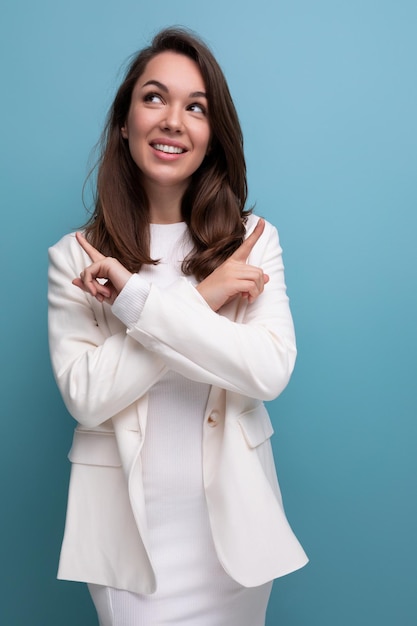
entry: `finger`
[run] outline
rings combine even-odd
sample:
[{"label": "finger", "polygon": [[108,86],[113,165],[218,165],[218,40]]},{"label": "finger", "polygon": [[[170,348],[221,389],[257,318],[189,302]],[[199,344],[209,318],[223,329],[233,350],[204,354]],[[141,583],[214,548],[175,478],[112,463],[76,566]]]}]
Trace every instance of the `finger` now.
[{"label": "finger", "polygon": [[90,292],[89,291],[84,285],[83,281],[79,278],[76,278],[72,280],[72,284],[76,286],[82,290],[86,292]]},{"label": "finger", "polygon": [[249,304],[253,303],[261,294],[264,290],[264,286],[268,283],[270,279],[269,275],[263,273],[261,279],[260,283],[253,284],[252,288],[250,288],[245,292],[240,295],[248,299]]},{"label": "finger", "polygon": [[[78,287],[85,292],[91,295],[91,290],[86,287],[81,279],[77,278],[72,281],[72,284]],[[97,291],[94,295],[95,298],[101,303],[106,300],[108,300],[111,298],[111,294],[103,294]]]},{"label": "finger", "polygon": [[91,294],[91,295],[95,296],[98,290],[98,283],[95,281],[85,277],[85,272],[81,272],[80,277],[73,280],[71,283],[80,288],[87,293]]},{"label": "finger", "polygon": [[105,257],[97,249],[93,247],[81,233],[76,232],[75,236],[79,244],[89,256],[93,262],[99,261]]},{"label": "finger", "polygon": [[265,220],[262,218],[260,218],[257,223],[255,228],[252,233],[248,236],[238,249],[234,252],[231,258],[233,258],[236,260],[245,262],[247,259],[253,248],[259,239],[263,232],[265,227]]},{"label": "finger", "polygon": [[102,285],[98,282],[85,284],[81,278],[75,278],[71,283],[87,293],[92,295],[101,301],[106,298],[111,298],[112,294],[111,288],[106,285]]}]

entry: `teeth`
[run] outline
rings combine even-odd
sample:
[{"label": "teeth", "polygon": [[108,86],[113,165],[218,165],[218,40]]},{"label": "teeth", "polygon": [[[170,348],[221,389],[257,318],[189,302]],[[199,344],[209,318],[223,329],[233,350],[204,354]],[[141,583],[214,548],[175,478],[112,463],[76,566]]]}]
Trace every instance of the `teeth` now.
[{"label": "teeth", "polygon": [[158,144],[154,144],[153,146],[156,150],[161,151],[166,153],[179,154],[183,153],[184,151],[182,148],[170,145]]}]

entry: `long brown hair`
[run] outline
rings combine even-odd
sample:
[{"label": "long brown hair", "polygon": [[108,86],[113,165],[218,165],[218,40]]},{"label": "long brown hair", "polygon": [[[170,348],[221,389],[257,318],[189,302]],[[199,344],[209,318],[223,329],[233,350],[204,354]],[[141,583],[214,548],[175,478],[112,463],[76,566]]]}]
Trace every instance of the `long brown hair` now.
[{"label": "long brown hair", "polygon": [[201,40],[189,31],[179,28],[167,28],[158,33],[149,46],[137,54],[131,63],[110,109],[100,144],[101,148],[98,163],[97,186],[94,211],[85,227],[86,235],[90,242],[105,255],[115,257],[132,272],[138,271],[143,264],[155,264],[149,252],[149,203],[140,179],[138,167],[131,157],[127,141],[121,135],[129,110],[133,88],[152,58],[164,51],[173,51],[187,56],[196,62],[201,72],[207,93],[210,128],[212,134],[210,149],[203,162],[194,174],[182,200],[181,208],[183,220],[187,223],[193,244],[193,249],[183,262],[183,272],[202,280],[233,253],[243,241],[245,230],[244,224],[251,211],[246,209],[247,185],[242,132],[236,111],[223,73],[210,50]]}]

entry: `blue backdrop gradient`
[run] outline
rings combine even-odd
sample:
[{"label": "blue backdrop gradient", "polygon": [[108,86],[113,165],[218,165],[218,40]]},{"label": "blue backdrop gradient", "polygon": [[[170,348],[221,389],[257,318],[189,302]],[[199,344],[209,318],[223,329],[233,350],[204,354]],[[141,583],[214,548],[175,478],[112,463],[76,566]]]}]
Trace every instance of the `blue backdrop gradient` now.
[{"label": "blue backdrop gradient", "polygon": [[288,515],[312,562],[305,569],[275,582],[267,626],[415,626],[417,622],[416,594],[417,356],[416,234],[417,230],[417,3],[411,0],[293,0],[195,3],[188,0],[129,1],[2,0],[0,28],[2,90],[0,251],[2,272],[1,341],[1,551],[0,624],[7,626],[94,626],[97,621],[84,586],[54,580],[64,521],[69,464],[66,459],[73,427],[53,381],[48,356],[46,322],[47,247],[86,220],[81,195],[91,149],[96,142],[126,59],[164,25],[181,24],[195,29],[210,43],[228,78],[244,129],[251,199],[257,211],[278,226],[284,250],[288,288],[298,336],[299,357],[293,379],[284,394],[269,406],[275,427],[274,448]]}]

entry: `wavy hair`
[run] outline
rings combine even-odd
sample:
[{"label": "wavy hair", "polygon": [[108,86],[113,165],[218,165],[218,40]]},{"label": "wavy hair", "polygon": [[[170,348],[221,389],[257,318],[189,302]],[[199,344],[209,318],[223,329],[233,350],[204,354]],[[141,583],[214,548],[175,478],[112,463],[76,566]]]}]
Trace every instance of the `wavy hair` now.
[{"label": "wavy hair", "polygon": [[207,93],[209,122],[212,136],[209,151],[200,166],[193,175],[181,203],[182,216],[188,227],[193,246],[191,251],[183,262],[182,269],[186,275],[193,275],[201,281],[231,255],[244,240],[246,218],[252,210],[245,210],[247,195],[246,167],[243,149],[243,137],[238,117],[223,73],[209,48],[196,36],[186,29],[168,27],[157,34],[150,45],[138,53],[130,64],[108,114],[100,144],[94,211],[85,226],[85,232],[89,241],[105,255],[115,257],[132,272],[137,272],[143,264],[154,264],[158,262],[150,257],[149,243],[149,202],[137,166],[131,157],[127,141],[122,137],[121,130],[127,119],[134,87],[150,60],[162,52],[171,51],[185,55],[195,61],[201,72]]}]

